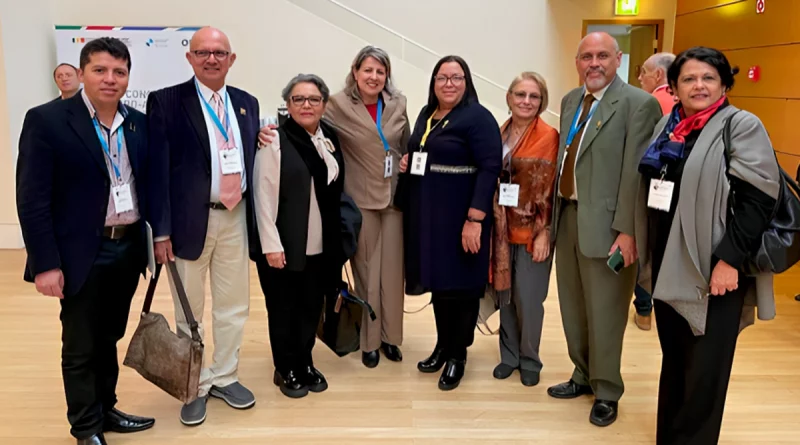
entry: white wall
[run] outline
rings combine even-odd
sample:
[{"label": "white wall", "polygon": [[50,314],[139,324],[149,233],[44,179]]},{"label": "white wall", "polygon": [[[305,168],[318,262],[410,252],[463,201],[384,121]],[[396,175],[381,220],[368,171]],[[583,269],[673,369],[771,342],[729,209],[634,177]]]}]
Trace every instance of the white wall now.
[{"label": "white wall", "polygon": [[[260,100],[263,115],[273,114],[281,101],[279,94],[286,82],[298,72],[313,72],[323,77],[334,92],[341,88],[352,58],[361,47],[372,42],[370,35],[357,29],[342,29],[288,0],[229,0],[223,9],[216,0],[143,0],[103,3],[93,0],[0,0],[0,25],[5,79],[0,76],[0,175],[0,247],[19,247],[21,243],[16,216],[13,179],[19,132],[25,111],[57,95],[51,76],[55,57],[53,25],[217,26],[227,32],[239,57],[230,75],[230,83],[245,89]],[[574,51],[580,38],[583,19],[611,18],[613,1],[607,0],[482,0],[436,1],[428,0],[339,0],[353,8],[440,53],[456,53],[465,57],[475,71],[504,86],[522,70],[536,70],[547,78],[551,91],[551,109],[558,111],[560,97],[577,83],[574,65]],[[407,62],[393,58],[396,81],[409,100],[409,115],[413,120],[426,99],[430,71],[435,61],[418,54]],[[675,0],[650,1],[642,5],[642,18],[665,18],[667,22],[667,49],[671,48]],[[502,90],[482,89],[482,99],[495,94],[490,108],[498,119],[505,118],[506,111],[502,105]],[[133,60],[133,69],[140,69]]]}]

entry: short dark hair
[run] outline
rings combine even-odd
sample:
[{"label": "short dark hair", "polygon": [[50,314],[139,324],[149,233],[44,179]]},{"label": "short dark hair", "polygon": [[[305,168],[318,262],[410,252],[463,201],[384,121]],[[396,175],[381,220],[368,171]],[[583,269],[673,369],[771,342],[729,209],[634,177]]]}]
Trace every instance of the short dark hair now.
[{"label": "short dark hair", "polygon": [[129,51],[125,43],[118,38],[108,37],[102,37],[89,41],[82,49],[80,55],[80,69],[83,70],[90,60],[90,56],[96,53],[106,52],[114,58],[120,60],[127,62],[128,72],[131,68],[131,59]]},{"label": "short dark hair", "polygon": [[453,62],[458,63],[464,72],[465,82],[465,92],[457,106],[469,104],[474,102],[478,102],[478,97],[469,67],[464,59],[455,55],[449,55],[440,59],[435,66],[430,79],[429,94],[427,105],[425,112],[427,116],[431,116],[440,105],[435,93],[435,78],[439,70],[443,64]]},{"label": "short dark hair", "polygon": [[57,65],[53,72],[53,77],[55,78],[57,71],[60,67],[64,66],[68,66],[75,70],[75,71],[77,75],[78,70],[75,66],[69,63],[59,63],[61,64]]},{"label": "short dark hair", "polygon": [[677,87],[678,80],[683,65],[690,60],[697,60],[708,64],[716,69],[720,77],[722,86],[728,91],[732,89],[734,85],[734,77],[739,71],[738,67],[732,67],[724,54],[720,51],[712,48],[697,46],[681,52],[670,66],[667,72],[668,83],[674,91]]}]

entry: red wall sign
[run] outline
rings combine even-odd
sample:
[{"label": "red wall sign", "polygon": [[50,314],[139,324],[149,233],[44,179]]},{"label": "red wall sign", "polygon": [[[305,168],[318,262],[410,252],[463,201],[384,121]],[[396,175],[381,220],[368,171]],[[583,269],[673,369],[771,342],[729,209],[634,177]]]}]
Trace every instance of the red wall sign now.
[{"label": "red wall sign", "polygon": [[761,72],[760,71],[760,67],[758,66],[754,66],[749,68],[748,73],[748,79],[754,82],[758,82],[760,79]]},{"label": "red wall sign", "polygon": [[757,14],[763,14],[765,10],[765,1],[767,0],[757,0],[756,5],[756,10]]}]

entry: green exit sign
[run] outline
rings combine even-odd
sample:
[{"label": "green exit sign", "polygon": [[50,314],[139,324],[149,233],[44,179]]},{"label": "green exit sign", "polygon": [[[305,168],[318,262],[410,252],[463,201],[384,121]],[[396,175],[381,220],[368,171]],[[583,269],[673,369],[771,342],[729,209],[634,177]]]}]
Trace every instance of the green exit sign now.
[{"label": "green exit sign", "polygon": [[639,0],[615,0],[615,15],[630,16],[635,16],[639,14],[639,10],[640,4]]}]

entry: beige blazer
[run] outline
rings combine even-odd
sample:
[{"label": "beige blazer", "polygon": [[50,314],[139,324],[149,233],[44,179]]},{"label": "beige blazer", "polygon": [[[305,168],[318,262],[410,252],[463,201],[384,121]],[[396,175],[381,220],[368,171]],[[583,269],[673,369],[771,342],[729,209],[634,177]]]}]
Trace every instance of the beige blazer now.
[{"label": "beige blazer", "polygon": [[331,97],[325,111],[325,117],[336,129],[344,158],[346,171],[344,189],[347,194],[352,197],[359,209],[380,210],[392,205],[398,177],[400,160],[403,155],[407,153],[407,144],[410,134],[410,128],[406,109],[407,99],[399,93],[391,96],[384,92],[383,97],[385,105],[382,114],[382,129],[390,147],[390,153],[393,159],[393,173],[391,178],[384,178],[385,149],[379,136],[376,125],[362,101],[354,100],[342,91]]}]

